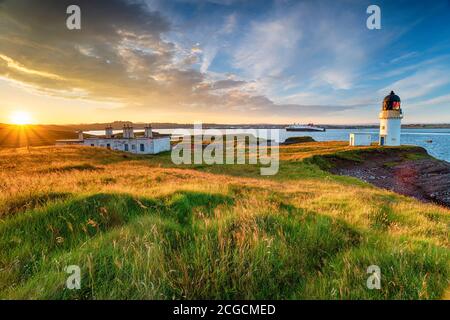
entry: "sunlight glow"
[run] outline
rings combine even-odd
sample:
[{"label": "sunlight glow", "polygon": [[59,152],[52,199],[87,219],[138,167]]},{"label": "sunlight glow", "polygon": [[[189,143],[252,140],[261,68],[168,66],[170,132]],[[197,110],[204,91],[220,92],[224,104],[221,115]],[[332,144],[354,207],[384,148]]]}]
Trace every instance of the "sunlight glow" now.
[{"label": "sunlight glow", "polygon": [[10,122],[11,124],[22,125],[30,124],[32,120],[31,117],[30,113],[22,111],[14,111],[10,116]]}]

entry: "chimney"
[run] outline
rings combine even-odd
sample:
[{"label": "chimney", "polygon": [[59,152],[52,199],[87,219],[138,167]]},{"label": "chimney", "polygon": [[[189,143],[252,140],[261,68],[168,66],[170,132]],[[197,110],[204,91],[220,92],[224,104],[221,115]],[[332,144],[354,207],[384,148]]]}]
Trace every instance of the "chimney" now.
[{"label": "chimney", "polygon": [[147,124],[145,127],[145,137],[148,138],[153,138],[152,128],[150,124]]},{"label": "chimney", "polygon": [[84,140],[83,131],[81,130],[76,132],[78,133],[78,140],[83,141]]},{"label": "chimney", "polygon": [[105,134],[107,139],[108,137],[108,139],[112,138],[113,132],[112,126],[110,125],[108,125],[105,129]]},{"label": "chimney", "polygon": [[129,138],[129,136],[128,125],[125,125],[124,123],[123,128],[123,138]]},{"label": "chimney", "polygon": [[129,134],[129,138],[134,138],[134,130],[132,125],[130,126],[128,126],[129,133],[127,134]]},{"label": "chimney", "polygon": [[134,134],[133,127],[129,125],[124,125],[123,130],[123,137],[126,138],[134,138]]}]

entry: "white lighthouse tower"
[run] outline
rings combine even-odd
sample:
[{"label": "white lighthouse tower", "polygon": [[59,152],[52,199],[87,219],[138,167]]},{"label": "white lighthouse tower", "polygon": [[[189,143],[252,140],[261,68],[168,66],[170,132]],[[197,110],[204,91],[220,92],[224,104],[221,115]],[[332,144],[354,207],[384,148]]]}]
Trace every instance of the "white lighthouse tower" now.
[{"label": "white lighthouse tower", "polygon": [[403,115],[401,108],[401,102],[400,97],[396,95],[392,90],[389,95],[384,98],[383,103],[382,110],[379,115],[380,121],[380,138],[379,142],[380,146],[400,146],[401,128],[401,122]]}]

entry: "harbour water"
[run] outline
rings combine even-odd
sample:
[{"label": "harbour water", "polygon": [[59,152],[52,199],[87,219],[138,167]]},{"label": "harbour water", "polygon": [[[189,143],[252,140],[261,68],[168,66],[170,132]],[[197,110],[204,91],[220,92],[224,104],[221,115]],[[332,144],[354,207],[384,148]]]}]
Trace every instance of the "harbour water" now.
[{"label": "harbour water", "polygon": [[[414,145],[423,147],[427,150],[429,154],[439,159],[450,162],[450,129],[402,129],[401,143],[405,145]],[[279,137],[277,142],[282,142],[290,137],[303,136],[310,136],[317,141],[348,141],[350,133],[359,132],[370,133],[372,136],[372,142],[377,142],[379,138],[377,128],[363,128],[361,129],[329,129],[325,132],[288,132],[283,129],[272,129],[278,131],[275,137]],[[155,129],[154,131],[165,134],[173,134],[177,129]],[[238,129],[227,129],[226,132],[230,134],[237,133],[241,133],[242,131]],[[104,134],[104,131],[89,131],[85,133],[96,134]],[[250,130],[250,132],[258,132],[258,130]],[[121,132],[121,130],[114,130],[114,132]],[[225,130],[222,130],[225,134]],[[135,130],[139,131],[143,130]]]},{"label": "harbour water", "polygon": [[[402,129],[401,142],[404,145],[414,145],[424,147],[428,153],[436,158],[450,162],[450,129]],[[366,129],[330,129],[325,132],[308,132],[305,134],[312,137],[318,141],[348,141],[350,133],[357,132],[366,132],[372,134],[372,142],[377,142],[379,138],[379,131],[374,128],[368,128]],[[287,134],[291,134],[291,132],[287,132]]]}]

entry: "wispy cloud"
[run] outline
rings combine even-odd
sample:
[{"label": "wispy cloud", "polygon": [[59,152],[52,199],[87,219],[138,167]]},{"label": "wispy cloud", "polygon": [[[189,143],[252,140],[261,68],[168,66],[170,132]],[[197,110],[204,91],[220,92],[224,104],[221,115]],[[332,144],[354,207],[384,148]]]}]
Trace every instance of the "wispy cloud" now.
[{"label": "wispy cloud", "polygon": [[253,22],[248,32],[243,38],[233,54],[233,65],[237,68],[243,70],[246,75],[255,79],[263,77],[279,75],[290,65],[295,56],[296,48],[302,36],[302,32],[298,26],[298,16],[293,15],[261,22]]},{"label": "wispy cloud", "polygon": [[448,76],[449,70],[436,69],[432,68],[433,69],[429,69],[418,71],[412,75],[404,78],[400,80],[394,82],[379,91],[380,94],[387,92],[392,89],[396,91],[400,95],[408,99],[412,99],[424,96],[445,85],[450,83],[450,79]]}]

